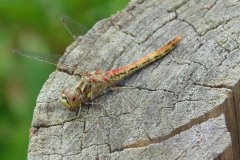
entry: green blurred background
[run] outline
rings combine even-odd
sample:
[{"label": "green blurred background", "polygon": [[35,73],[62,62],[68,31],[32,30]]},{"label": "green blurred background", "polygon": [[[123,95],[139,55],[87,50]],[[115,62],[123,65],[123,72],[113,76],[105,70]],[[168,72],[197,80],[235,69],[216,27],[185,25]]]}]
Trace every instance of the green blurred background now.
[{"label": "green blurred background", "polygon": [[118,10],[122,10],[127,4],[128,0],[72,0],[52,0],[48,1],[34,0],[30,1],[24,0],[0,0],[0,83],[1,87],[0,92],[0,159],[26,159],[27,154],[29,130],[37,97],[43,84],[47,80],[50,73],[54,71],[56,67],[51,65],[24,57],[18,55],[10,52],[11,49],[17,49],[49,53],[63,54],[67,46],[71,44],[74,40],[60,22],[60,15],[67,15],[89,28],[90,28],[98,21],[104,18],[108,18],[111,14],[115,14]]}]

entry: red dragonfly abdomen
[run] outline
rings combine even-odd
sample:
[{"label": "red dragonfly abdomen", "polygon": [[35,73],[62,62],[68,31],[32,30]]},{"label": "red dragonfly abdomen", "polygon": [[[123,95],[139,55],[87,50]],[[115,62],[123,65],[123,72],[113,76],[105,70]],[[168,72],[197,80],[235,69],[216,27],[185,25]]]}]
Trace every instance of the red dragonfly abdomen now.
[{"label": "red dragonfly abdomen", "polygon": [[110,70],[105,73],[113,83],[116,83],[130,74],[137,70],[142,68],[151,63],[159,59],[165,55],[173,49],[182,39],[182,37],[181,36],[177,36],[176,38],[171,41],[166,45],[151,53],[145,56],[139,60],[132,63],[123,67],[112,70]]}]

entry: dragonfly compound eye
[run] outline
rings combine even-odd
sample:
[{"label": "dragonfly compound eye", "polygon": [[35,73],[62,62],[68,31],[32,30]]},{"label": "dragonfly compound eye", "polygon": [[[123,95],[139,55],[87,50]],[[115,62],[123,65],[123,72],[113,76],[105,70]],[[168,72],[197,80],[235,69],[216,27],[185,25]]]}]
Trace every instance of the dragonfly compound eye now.
[{"label": "dragonfly compound eye", "polygon": [[63,89],[62,94],[66,94],[65,95],[71,90],[69,89],[71,88],[67,87]]},{"label": "dragonfly compound eye", "polygon": [[68,88],[65,88],[63,89],[61,97],[59,99],[62,104],[65,108],[69,110],[73,110],[75,108],[79,107],[80,103],[81,103],[79,97],[78,93],[76,91],[72,90],[71,89],[67,87]]},{"label": "dragonfly compound eye", "polygon": [[77,96],[75,92],[73,91],[68,91],[66,95],[66,99],[69,101],[74,102],[77,98],[76,99]]}]

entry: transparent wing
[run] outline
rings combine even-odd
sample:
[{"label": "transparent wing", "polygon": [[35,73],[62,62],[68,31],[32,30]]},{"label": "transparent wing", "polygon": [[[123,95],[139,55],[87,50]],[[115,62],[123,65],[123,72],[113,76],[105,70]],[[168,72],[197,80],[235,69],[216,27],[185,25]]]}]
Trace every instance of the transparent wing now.
[{"label": "transparent wing", "polygon": [[[105,57],[100,58],[98,54],[95,54],[99,51],[93,51],[89,48],[83,46],[80,48],[79,46],[77,54],[73,54],[69,56],[65,56],[65,58],[62,58],[62,61],[59,61],[62,56],[61,55],[53,54],[48,54],[36,52],[28,51],[16,50],[12,50],[12,52],[28,57],[38,60],[42,61],[55,65],[59,65],[60,70],[72,72],[75,72],[76,74],[80,74],[84,73],[88,71],[92,71],[98,69],[103,69],[100,67],[96,67],[103,64],[106,64],[105,60],[104,62]],[[63,24],[69,32],[73,37],[75,39],[76,39],[80,36],[85,34],[88,30],[87,28],[75,21],[69,17],[64,15],[65,16],[61,16],[61,20]]]},{"label": "transparent wing", "polygon": [[80,36],[85,34],[86,32],[87,34],[88,29],[86,27],[79,23],[69,17],[65,15],[64,15],[62,16],[61,17],[61,21],[62,23],[68,31],[72,36],[75,40],[76,39]]},{"label": "transparent wing", "polygon": [[57,65],[59,60],[62,56],[63,55],[51,54],[41,53],[37,52],[27,51],[17,50],[13,49],[12,52],[13,52],[20,55],[31,58],[45,62],[50,64]]},{"label": "transparent wing", "polygon": [[[37,52],[28,51],[16,50],[14,49],[11,51],[20,55],[38,60],[51,64],[56,65],[58,65],[58,63],[62,55],[52,54],[41,53]],[[63,24],[69,32],[73,37],[75,39],[76,39],[80,36],[85,34],[88,30],[86,27],[80,24],[69,17],[64,15],[64,16],[61,17],[61,20]],[[82,68],[76,68],[76,66],[75,64],[71,65],[69,65],[65,63],[63,64],[61,61],[61,67],[66,68],[73,70],[77,70],[79,73],[87,71]],[[85,60],[88,56],[83,56]],[[71,64],[71,61],[67,61],[67,63]],[[81,57],[81,55],[78,56]],[[77,57],[76,60],[78,59]]]},{"label": "transparent wing", "polygon": [[[78,67],[77,64],[72,64],[71,66],[71,62],[67,63],[60,61],[60,59],[62,56],[63,55],[52,54],[42,53],[38,52],[26,51],[12,49],[12,53],[13,52],[20,55],[34,59],[38,60],[51,64],[56,65],[57,67],[58,63],[60,63],[58,67],[60,67],[61,70],[67,70],[71,73],[76,72],[78,74],[82,74],[87,72],[88,70],[85,69],[81,67]],[[88,56],[81,58],[81,61],[85,61],[89,62],[91,60]]]}]

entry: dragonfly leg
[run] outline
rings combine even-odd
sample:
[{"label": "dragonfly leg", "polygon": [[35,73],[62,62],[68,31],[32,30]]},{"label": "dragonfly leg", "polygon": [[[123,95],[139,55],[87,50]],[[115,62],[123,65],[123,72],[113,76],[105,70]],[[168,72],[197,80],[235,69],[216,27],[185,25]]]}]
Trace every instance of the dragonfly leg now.
[{"label": "dragonfly leg", "polygon": [[81,107],[82,105],[80,103],[77,114],[75,118],[76,119],[80,118],[81,111]]},{"label": "dragonfly leg", "polygon": [[139,87],[131,87],[123,86],[121,87],[113,87],[110,89],[135,89]]},{"label": "dragonfly leg", "polygon": [[111,87],[105,90],[107,91],[104,92],[112,91],[116,91],[117,93],[118,90],[125,89],[136,89],[139,87],[134,87],[120,86],[116,87],[115,85],[115,87]]},{"label": "dragonfly leg", "polygon": [[80,103],[78,111],[75,117],[71,118],[68,119],[63,122],[62,123],[62,124],[68,122],[72,121],[76,119],[80,118],[81,109],[81,105]]},{"label": "dragonfly leg", "polygon": [[111,117],[109,113],[103,104],[99,103],[86,102],[84,103],[87,104],[97,104],[102,106],[106,112],[109,117]]}]

